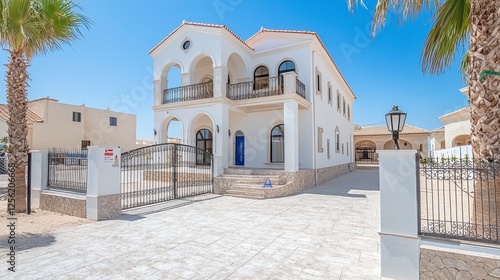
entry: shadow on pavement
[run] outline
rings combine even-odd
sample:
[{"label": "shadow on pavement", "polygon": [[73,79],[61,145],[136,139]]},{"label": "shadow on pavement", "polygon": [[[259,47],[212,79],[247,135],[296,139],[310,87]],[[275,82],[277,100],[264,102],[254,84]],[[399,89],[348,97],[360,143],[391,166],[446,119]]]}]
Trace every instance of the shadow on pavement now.
[{"label": "shadow on pavement", "polygon": [[157,213],[166,211],[190,205],[194,203],[216,199],[222,197],[221,195],[199,195],[197,196],[175,199],[168,201],[145,206],[134,208],[124,210],[121,216],[110,220],[117,220],[132,221],[139,220],[145,218],[144,216]]},{"label": "shadow on pavement", "polygon": [[48,246],[54,243],[55,239],[54,235],[50,234],[31,234],[23,234],[16,236],[15,244],[8,244],[7,239],[9,238],[5,235],[0,235],[0,239],[6,241],[0,243],[0,248],[7,250],[11,246],[15,246],[16,251],[21,251],[39,247],[43,247]]},{"label": "shadow on pavement", "polygon": [[366,198],[365,191],[379,191],[379,175],[378,170],[361,170],[348,173],[317,186],[315,186],[302,192],[305,194],[311,194],[328,195],[349,197],[358,198]]}]

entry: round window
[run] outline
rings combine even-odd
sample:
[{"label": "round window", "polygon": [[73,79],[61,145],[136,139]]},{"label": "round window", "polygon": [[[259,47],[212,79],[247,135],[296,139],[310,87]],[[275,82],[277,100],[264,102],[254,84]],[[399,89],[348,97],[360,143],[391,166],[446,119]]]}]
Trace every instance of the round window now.
[{"label": "round window", "polygon": [[191,42],[188,40],[184,42],[182,46],[183,50],[185,50],[189,49]]}]

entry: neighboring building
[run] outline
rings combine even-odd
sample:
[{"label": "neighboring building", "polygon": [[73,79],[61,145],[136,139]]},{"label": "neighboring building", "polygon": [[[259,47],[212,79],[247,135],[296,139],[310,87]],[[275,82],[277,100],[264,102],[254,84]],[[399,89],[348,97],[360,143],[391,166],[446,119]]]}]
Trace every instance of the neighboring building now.
[{"label": "neighboring building", "polygon": [[[52,148],[85,148],[92,145],[115,145],[119,146],[125,151],[136,148],[136,119],[135,115],[116,112],[108,110],[90,108],[83,105],[72,105],[60,103],[56,100],[47,97],[30,101],[28,103],[27,120],[28,118],[28,142],[30,149],[37,150],[46,150]],[[0,125],[1,133],[7,134],[6,121],[8,117],[7,105],[0,105]],[[5,134],[0,134],[1,138]]]},{"label": "neighboring building", "polygon": [[[470,138],[471,128],[470,120],[471,114],[470,107],[468,106],[439,117],[438,119],[444,123],[444,126],[431,132],[430,141],[430,150],[435,151],[453,148],[463,146],[467,146],[471,144],[471,136]],[[468,88],[459,89],[464,95],[468,96]]]},{"label": "neighboring building", "polygon": [[[360,126],[356,125],[354,129],[354,138],[356,153],[355,159],[357,163],[365,162],[369,163],[378,161],[377,150],[391,150],[395,148],[395,144],[391,134],[386,126]],[[427,130],[406,124],[403,130],[399,135],[399,140],[400,149],[407,150],[418,150],[421,156],[426,156],[428,151],[428,137],[432,134]]]},{"label": "neighboring building", "polygon": [[[315,32],[262,29],[245,41],[240,38],[225,26],[184,22],[149,52],[154,60],[154,127],[157,132],[155,143],[167,143],[169,121],[181,122],[181,143],[197,147],[213,153],[215,160],[215,175],[220,175],[227,166],[242,166],[256,168],[280,169],[292,172],[305,169],[316,170],[323,177],[315,182],[329,179],[339,170],[345,170],[353,160],[353,103],[356,97]],[[181,87],[169,87],[168,74],[171,67],[179,67],[180,73]]]}]

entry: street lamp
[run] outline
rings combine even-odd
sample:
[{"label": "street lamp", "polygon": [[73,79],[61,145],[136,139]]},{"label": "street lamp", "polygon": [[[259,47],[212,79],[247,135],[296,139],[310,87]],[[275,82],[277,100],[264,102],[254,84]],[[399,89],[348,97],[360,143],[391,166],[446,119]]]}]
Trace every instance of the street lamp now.
[{"label": "street lamp", "polygon": [[398,141],[399,137],[399,133],[403,130],[407,114],[404,112],[398,109],[398,106],[393,106],[392,110],[385,115],[386,121],[387,126],[389,131],[392,132],[394,143],[395,141],[396,149],[400,149]]}]

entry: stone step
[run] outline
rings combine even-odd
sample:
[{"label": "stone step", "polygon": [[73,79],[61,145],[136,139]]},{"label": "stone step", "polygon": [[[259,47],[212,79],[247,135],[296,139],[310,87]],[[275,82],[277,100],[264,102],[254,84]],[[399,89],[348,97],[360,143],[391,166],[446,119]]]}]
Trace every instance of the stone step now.
[{"label": "stone step", "polygon": [[226,195],[228,196],[240,198],[250,199],[261,200],[265,199],[266,198],[262,195],[263,196],[251,195],[234,194],[227,193]]},{"label": "stone step", "polygon": [[283,170],[265,169],[257,169],[237,168],[225,168],[224,170],[224,174],[227,175],[264,175],[268,176],[270,175],[274,175],[278,176],[283,174],[284,172]]},{"label": "stone step", "polygon": [[235,185],[226,191],[227,193],[240,194],[249,194],[247,195],[253,194],[264,195],[264,189],[261,187],[257,187],[250,185]]},{"label": "stone step", "polygon": [[263,186],[267,179],[268,177],[270,180],[272,185],[279,185],[286,184],[287,181],[285,177],[273,175],[266,176],[264,175],[244,175],[224,174],[222,177],[225,179],[229,179],[233,181],[233,184],[251,184]]}]

